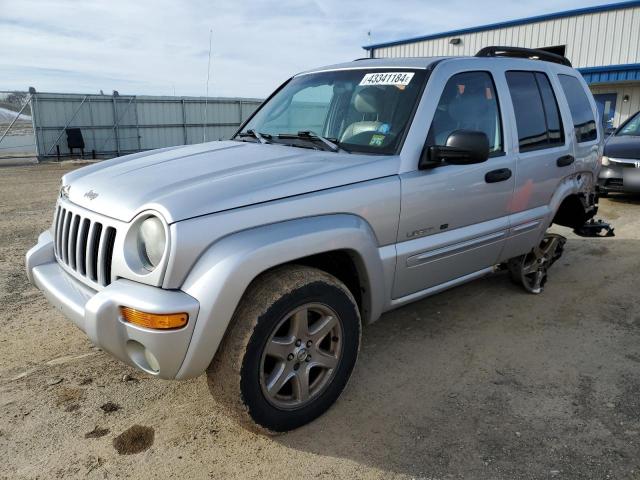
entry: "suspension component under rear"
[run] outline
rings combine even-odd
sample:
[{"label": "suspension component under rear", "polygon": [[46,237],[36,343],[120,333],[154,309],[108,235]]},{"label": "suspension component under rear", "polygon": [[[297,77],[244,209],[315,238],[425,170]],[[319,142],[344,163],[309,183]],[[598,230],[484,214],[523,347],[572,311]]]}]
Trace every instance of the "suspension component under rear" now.
[{"label": "suspension component under rear", "polygon": [[582,237],[615,237],[614,228],[608,223],[601,220],[596,220],[592,219],[579,228],[574,229],[574,233]]}]

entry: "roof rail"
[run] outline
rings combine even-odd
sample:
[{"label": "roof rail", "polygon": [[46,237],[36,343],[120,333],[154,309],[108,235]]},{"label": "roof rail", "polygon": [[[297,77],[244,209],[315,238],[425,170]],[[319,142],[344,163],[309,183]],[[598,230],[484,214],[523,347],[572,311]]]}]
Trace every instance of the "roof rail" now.
[{"label": "roof rail", "polygon": [[489,46],[483,48],[475,54],[476,57],[503,57],[522,58],[552,62],[572,67],[571,63],[566,57],[543,50],[517,47],[495,46]]}]

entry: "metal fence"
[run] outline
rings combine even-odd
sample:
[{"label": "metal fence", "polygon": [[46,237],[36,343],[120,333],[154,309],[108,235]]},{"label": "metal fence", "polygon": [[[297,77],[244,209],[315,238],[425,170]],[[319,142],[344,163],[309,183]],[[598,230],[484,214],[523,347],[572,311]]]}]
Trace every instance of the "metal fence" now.
[{"label": "metal fence", "polygon": [[75,128],[80,130],[84,144],[84,157],[111,157],[139,151],[229,138],[239,126],[261,103],[259,99],[230,98],[178,97],[62,94],[56,93],[34,93],[31,97],[31,111],[37,156],[39,159],[80,154],[80,150],[69,151],[67,139],[67,129]]},{"label": "metal fence", "polygon": [[28,157],[33,158],[35,155],[35,137],[33,133],[33,128],[30,107],[30,95],[26,92],[4,91],[0,91],[0,159],[11,159]]}]

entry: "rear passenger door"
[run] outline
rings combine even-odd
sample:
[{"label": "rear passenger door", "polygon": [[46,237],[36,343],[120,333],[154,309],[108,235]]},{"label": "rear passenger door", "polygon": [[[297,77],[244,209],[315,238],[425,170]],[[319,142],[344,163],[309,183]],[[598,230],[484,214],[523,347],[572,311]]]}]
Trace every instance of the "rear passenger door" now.
[{"label": "rear passenger door", "polygon": [[530,251],[539,241],[541,236],[546,229],[551,199],[563,178],[573,173],[574,166],[573,145],[568,139],[557,99],[557,94],[547,73],[542,71],[520,71],[512,70],[505,73],[515,120],[516,144],[518,149],[515,188],[511,206],[509,238],[502,256],[503,260]]}]

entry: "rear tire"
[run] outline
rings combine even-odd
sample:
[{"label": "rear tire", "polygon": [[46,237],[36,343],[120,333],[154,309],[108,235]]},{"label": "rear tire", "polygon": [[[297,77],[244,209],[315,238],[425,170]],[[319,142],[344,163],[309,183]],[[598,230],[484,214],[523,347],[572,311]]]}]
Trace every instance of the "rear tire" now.
[{"label": "rear tire", "polygon": [[292,430],[312,421],[329,409],[343,391],[354,367],[360,344],[361,325],[359,311],[353,296],[344,284],[334,277],[318,269],[294,265],[277,268],[259,277],[250,286],[241,300],[224,339],[207,371],[210,391],[231,416],[248,428],[271,434]]}]

